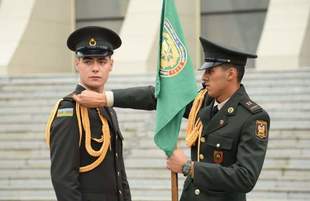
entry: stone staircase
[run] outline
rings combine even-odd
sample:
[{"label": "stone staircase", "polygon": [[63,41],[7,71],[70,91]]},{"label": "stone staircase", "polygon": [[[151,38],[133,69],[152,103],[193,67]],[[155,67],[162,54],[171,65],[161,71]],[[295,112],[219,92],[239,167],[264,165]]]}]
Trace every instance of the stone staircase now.
[{"label": "stone staircase", "polygon": [[[51,184],[49,172],[49,152],[43,140],[44,136],[43,131],[50,110],[55,101],[73,90],[78,78],[74,75],[38,75],[34,76],[12,77],[0,77],[0,201],[50,201],[55,200],[55,195]],[[244,82],[251,97],[268,111],[271,117],[271,127],[269,147],[263,171],[255,188],[248,196],[248,201],[255,201],[310,200],[310,70],[300,70],[292,72],[261,72],[251,71],[247,72]],[[165,155],[157,149],[153,142],[154,112],[142,111],[136,111],[129,109],[117,109],[119,120],[125,139],[125,160],[128,177],[134,201],[170,201],[170,172],[165,169]],[[121,88],[133,86],[153,85],[155,77],[151,75],[143,75],[139,76],[112,76],[106,88]],[[184,121],[180,138],[179,146],[188,152],[184,144]],[[182,175],[179,175],[179,185],[180,191],[184,180]]]}]

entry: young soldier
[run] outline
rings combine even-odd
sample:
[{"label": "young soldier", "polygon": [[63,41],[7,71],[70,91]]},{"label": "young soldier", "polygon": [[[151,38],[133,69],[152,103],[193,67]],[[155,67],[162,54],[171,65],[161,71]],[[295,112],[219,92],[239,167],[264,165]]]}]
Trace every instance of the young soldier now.
[{"label": "young soldier", "polygon": [[68,48],[76,53],[75,66],[76,70],[79,74],[80,82],[73,93],[60,100],[51,114],[46,131],[46,136],[47,142],[50,146],[51,168],[51,177],[58,201],[130,201],[131,197],[124,166],[122,147],[122,142],[123,138],[119,128],[118,121],[115,112],[112,108],[100,106],[88,109],[77,103],[72,98],[72,94],[78,94],[86,89],[98,93],[102,93],[106,82],[113,65],[112,55],[114,50],[120,47],[122,41],[116,33],[108,29],[100,27],[84,27],[73,32],[69,37],[67,41]]}]

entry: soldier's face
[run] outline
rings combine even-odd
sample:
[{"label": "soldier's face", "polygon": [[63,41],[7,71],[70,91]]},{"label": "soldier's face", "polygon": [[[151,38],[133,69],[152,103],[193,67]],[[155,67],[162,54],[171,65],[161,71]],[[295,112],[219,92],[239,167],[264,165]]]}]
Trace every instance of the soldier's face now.
[{"label": "soldier's face", "polygon": [[109,57],[84,57],[82,58],[77,58],[75,63],[76,69],[79,72],[80,76],[80,82],[88,88],[92,90],[101,92],[104,88],[104,84],[105,84],[112,69],[113,64],[113,60]]},{"label": "soldier's face", "polygon": [[226,90],[229,83],[229,73],[227,72],[228,70],[221,67],[222,66],[218,66],[208,69],[206,69],[202,77],[202,81],[203,81],[205,86],[208,91],[208,95],[212,97],[217,98],[221,96],[225,91]]}]

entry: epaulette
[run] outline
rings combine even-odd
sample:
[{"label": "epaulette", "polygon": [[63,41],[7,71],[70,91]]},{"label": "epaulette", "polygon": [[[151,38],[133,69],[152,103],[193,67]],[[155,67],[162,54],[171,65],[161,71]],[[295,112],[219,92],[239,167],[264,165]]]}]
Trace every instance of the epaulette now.
[{"label": "epaulette", "polygon": [[72,101],[70,102],[74,101],[73,96],[75,93],[76,92],[73,92],[69,94],[64,97],[63,96],[63,100],[70,101]]},{"label": "epaulette", "polygon": [[257,104],[248,98],[242,100],[241,99],[240,104],[253,114],[257,113],[262,111],[262,108]]}]

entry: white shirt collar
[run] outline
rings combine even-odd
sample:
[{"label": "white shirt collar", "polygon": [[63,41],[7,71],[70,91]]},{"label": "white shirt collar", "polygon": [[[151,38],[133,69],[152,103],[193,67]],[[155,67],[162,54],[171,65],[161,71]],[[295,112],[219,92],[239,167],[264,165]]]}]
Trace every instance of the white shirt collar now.
[{"label": "white shirt collar", "polygon": [[220,103],[217,102],[216,99],[215,99],[213,107],[217,106],[218,107],[218,111],[219,110],[224,106],[226,102],[229,102],[227,101],[231,98],[230,97],[228,98],[224,101]]}]

